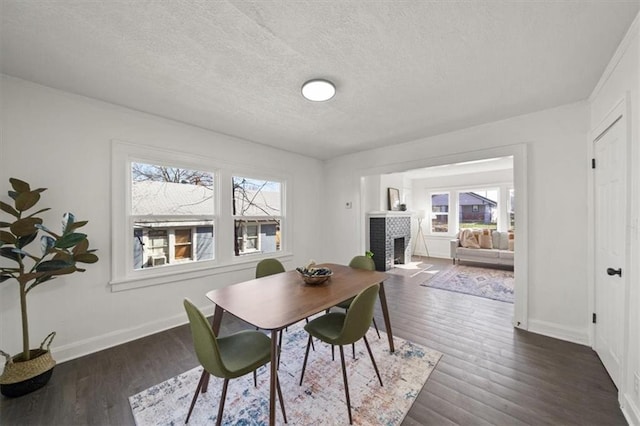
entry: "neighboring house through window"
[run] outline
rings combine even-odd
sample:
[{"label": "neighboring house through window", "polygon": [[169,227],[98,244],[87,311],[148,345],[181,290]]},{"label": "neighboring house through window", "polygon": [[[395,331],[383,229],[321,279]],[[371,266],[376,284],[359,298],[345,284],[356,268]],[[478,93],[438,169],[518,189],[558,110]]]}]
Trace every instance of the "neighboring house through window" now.
[{"label": "neighboring house through window", "polygon": [[233,207],[235,246],[234,251],[236,256],[240,256],[255,253],[273,253],[281,250],[282,209],[282,183],[278,182],[235,176],[232,178],[233,192]]},{"label": "neighboring house through window", "polygon": [[133,245],[133,270],[170,265],[180,263],[214,259],[214,194],[212,173],[181,168],[134,162],[131,166],[131,215],[134,240]]}]

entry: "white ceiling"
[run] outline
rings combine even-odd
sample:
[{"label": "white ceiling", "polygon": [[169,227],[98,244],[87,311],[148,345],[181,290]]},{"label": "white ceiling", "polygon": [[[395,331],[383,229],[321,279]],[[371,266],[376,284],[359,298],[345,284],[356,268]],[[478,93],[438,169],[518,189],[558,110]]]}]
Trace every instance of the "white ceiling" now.
[{"label": "white ceiling", "polygon": [[[0,69],[5,74],[321,159],[403,142],[581,100],[588,97],[640,7],[640,0],[558,1],[356,1],[352,0],[268,1],[223,0],[209,1],[130,1],[59,0],[53,1],[1,0]],[[338,93],[327,103],[311,103],[300,96],[301,83],[317,76],[335,81]]]}]

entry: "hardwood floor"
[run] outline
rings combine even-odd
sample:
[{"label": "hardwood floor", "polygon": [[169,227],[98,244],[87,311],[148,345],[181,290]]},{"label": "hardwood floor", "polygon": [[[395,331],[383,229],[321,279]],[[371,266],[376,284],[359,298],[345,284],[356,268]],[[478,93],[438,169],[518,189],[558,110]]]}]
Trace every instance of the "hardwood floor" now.
[{"label": "hardwood floor", "polygon": [[[419,286],[427,277],[425,273],[416,276],[392,274],[385,284],[394,334],[442,352],[443,356],[404,420],[403,425],[556,425],[561,424],[590,425],[626,425],[617,401],[617,391],[596,355],[590,348],[514,329],[511,325],[513,306],[507,303]],[[188,328],[182,326],[58,365],[49,384],[43,389],[18,399],[0,398],[0,425],[134,425],[127,397],[198,365]],[[224,315],[222,334],[249,327],[229,315]],[[424,260],[435,265],[433,269],[451,268],[450,260],[433,258]],[[385,324],[378,305],[376,312],[378,325]]]}]

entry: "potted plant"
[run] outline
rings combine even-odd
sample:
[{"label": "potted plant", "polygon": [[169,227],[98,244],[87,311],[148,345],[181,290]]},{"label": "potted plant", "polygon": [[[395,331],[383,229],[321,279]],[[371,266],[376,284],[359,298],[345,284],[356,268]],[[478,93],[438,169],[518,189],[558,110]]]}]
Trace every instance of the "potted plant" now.
[{"label": "potted plant", "polygon": [[[2,350],[0,353],[7,359],[3,373],[0,377],[0,394],[11,397],[21,396],[45,385],[51,376],[55,363],[48,348],[56,332],[47,336],[38,349],[30,349],[27,307],[27,294],[36,287],[52,280],[58,276],[84,271],[77,263],[95,263],[99,258],[90,250],[87,235],[76,231],[88,221],[76,221],[72,213],[63,214],[62,229],[60,235],[43,226],[43,220],[36,215],[51,209],[44,208],[29,214],[26,212],[34,207],[40,199],[40,195],[46,188],[31,189],[29,184],[18,179],[9,178],[12,188],[8,193],[13,202],[13,206],[0,201],[0,209],[11,217],[9,221],[0,221],[0,256],[4,258],[0,267],[0,282],[16,282],[19,287],[23,348],[22,352],[12,357]],[[28,251],[27,246],[36,240],[40,231],[44,233],[39,240],[39,249],[35,255],[33,250]]]}]

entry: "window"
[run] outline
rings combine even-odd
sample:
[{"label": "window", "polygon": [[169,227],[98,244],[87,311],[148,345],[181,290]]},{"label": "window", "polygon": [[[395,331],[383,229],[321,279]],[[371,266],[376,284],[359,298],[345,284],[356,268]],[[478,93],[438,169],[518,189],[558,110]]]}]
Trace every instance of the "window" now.
[{"label": "window", "polygon": [[212,173],[184,168],[138,162],[131,162],[131,224],[134,238],[133,251],[133,269],[137,270],[146,268],[165,267],[180,263],[210,260],[214,258],[213,244],[214,230],[214,192],[213,188],[214,178]]},{"label": "window", "polygon": [[233,195],[232,213],[234,218],[234,252],[236,256],[240,256],[255,253],[273,253],[281,250],[281,238],[280,231],[282,227],[282,183],[278,182],[235,176],[232,179]]},{"label": "window", "polygon": [[449,193],[435,193],[431,195],[432,216],[431,227],[431,233],[448,233],[449,197]]},{"label": "window", "polygon": [[116,141],[112,141],[112,191],[111,198],[112,236],[111,291],[118,291],[168,283],[184,282],[190,279],[246,269],[255,263],[254,257],[277,257],[285,262],[292,258],[289,223],[285,215],[287,203],[291,203],[291,197],[287,197],[286,173],[273,173],[268,164],[256,160],[247,173],[240,165],[216,160],[205,155]]},{"label": "window", "polygon": [[482,228],[497,229],[498,203],[498,189],[479,189],[479,190],[460,192],[458,194],[458,221],[460,229],[467,228]]}]

